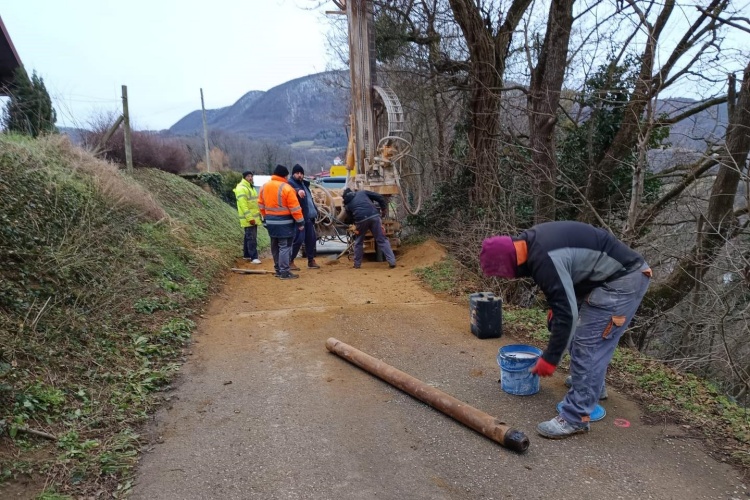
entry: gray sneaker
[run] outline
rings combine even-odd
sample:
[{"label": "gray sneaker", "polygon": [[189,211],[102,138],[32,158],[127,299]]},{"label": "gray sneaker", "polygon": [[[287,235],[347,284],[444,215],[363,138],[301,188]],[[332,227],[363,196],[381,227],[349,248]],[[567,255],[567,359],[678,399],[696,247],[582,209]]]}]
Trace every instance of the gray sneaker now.
[{"label": "gray sneaker", "polygon": [[575,434],[588,432],[590,428],[588,424],[581,424],[577,425],[568,422],[558,415],[550,420],[538,424],[537,431],[541,436],[551,439],[560,439],[571,436]]},{"label": "gray sneaker", "polygon": [[288,272],[284,274],[280,274],[279,278],[283,280],[296,279],[300,276],[291,272]]},{"label": "gray sneaker", "polygon": [[[600,393],[599,400],[604,400],[608,399],[608,394],[607,389],[605,384],[602,389]],[[572,385],[572,375],[570,375],[565,379],[564,383],[566,387],[570,388]]]}]

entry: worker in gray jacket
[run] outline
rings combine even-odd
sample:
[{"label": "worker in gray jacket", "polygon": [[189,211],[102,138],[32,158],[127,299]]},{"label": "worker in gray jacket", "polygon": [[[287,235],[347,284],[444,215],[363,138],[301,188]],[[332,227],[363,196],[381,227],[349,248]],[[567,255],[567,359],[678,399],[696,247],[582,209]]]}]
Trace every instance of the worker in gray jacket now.
[{"label": "worker in gray jacket", "polygon": [[589,430],[590,417],[602,393],[607,368],[620,338],[638,309],[650,283],[651,271],[643,257],[606,231],[583,223],[568,221],[541,223],[514,237],[496,236],[484,240],[480,256],[480,265],[485,275],[506,278],[531,277],[544,293],[552,312],[549,318],[550,338],[547,347],[531,371],[543,377],[552,376],[567,347],[570,353],[571,386],[563,402],[559,416],[538,425],[537,430],[544,437],[558,439]]},{"label": "worker in gray jacket", "polygon": [[360,269],[364,252],[364,240],[368,231],[372,233],[377,246],[383,253],[391,269],[396,267],[396,259],[388,239],[384,233],[381,215],[385,215],[387,208],[385,198],[380,194],[366,190],[356,191],[346,188],[343,193],[343,199],[345,210],[356,226],[356,233],[354,247],[354,268]]}]

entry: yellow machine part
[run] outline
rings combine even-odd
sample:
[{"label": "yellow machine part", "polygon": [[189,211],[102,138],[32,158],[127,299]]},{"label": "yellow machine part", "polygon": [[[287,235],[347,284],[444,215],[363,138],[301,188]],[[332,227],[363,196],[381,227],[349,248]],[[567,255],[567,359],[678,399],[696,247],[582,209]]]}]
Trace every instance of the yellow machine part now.
[{"label": "yellow machine part", "polygon": [[335,165],[331,166],[329,171],[331,177],[340,176],[346,176],[348,172],[348,170],[346,166],[340,165]]}]

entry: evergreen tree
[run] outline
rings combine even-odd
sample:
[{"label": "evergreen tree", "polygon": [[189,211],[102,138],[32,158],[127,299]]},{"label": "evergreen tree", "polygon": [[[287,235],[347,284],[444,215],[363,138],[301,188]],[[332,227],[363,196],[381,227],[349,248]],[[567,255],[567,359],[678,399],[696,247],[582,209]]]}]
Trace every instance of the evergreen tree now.
[{"label": "evergreen tree", "polygon": [[15,73],[14,79],[9,87],[10,93],[10,100],[6,106],[3,118],[3,124],[7,131],[15,132],[36,137],[40,135],[55,132],[56,113],[52,105],[51,99],[46,89],[43,79],[34,72],[30,79],[24,67],[18,67]]}]

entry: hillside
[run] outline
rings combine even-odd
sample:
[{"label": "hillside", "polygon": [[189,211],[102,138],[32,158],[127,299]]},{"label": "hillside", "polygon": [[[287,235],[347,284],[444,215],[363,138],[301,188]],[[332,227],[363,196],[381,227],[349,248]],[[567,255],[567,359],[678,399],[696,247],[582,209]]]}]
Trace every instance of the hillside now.
[{"label": "hillside", "polygon": [[[341,146],[346,144],[345,124],[347,123],[348,90],[332,85],[336,73],[326,72],[295,79],[273,88],[266,92],[252,91],[247,93],[231,106],[213,110],[207,110],[207,123],[210,128],[243,134],[254,139],[267,139],[288,143],[319,139],[338,139],[333,145]],[[202,129],[202,119],[200,109],[190,113],[169,128],[169,132],[178,135],[192,135],[200,133]]]},{"label": "hillside", "polygon": [[[231,106],[206,110],[208,128],[239,133],[257,139],[268,139],[286,143],[326,139],[328,144],[335,147],[346,147],[345,129],[349,97],[348,88],[341,87],[341,81],[349,81],[339,72],[325,72],[292,80],[267,91],[250,91]],[[673,126],[666,142],[678,150],[704,151],[705,139],[714,140],[723,136],[727,121],[726,105],[717,105]],[[168,129],[170,133],[178,135],[194,135],[202,133],[202,119],[200,109],[188,114]],[[697,104],[693,99],[676,97],[660,100],[657,113],[672,116],[682,113]],[[526,96],[519,93],[510,97],[510,110],[525,110]],[[509,114],[506,109],[505,116],[513,121],[525,119],[522,112],[516,111]]]},{"label": "hillside", "polygon": [[[234,121],[245,112],[258,99],[266,92],[260,91],[249,91],[231,106],[224,107],[216,109],[206,109],[206,116],[207,125],[211,127],[223,128],[224,123],[230,123]],[[178,135],[189,135],[202,132],[202,114],[201,110],[195,110],[181,119],[169,128],[169,131]]]},{"label": "hillside", "polygon": [[[137,170],[131,178],[110,164],[97,160],[59,136],[36,140],[0,134],[0,195],[4,207],[0,214],[0,498],[30,498],[44,488],[80,498],[101,490],[112,491],[125,486],[139,447],[136,428],[156,405],[155,391],[169,383],[187,354],[183,349],[194,327],[193,319],[219,277],[241,252],[242,235],[234,208],[181,177],[150,169]],[[267,246],[267,236],[260,243]]]}]

